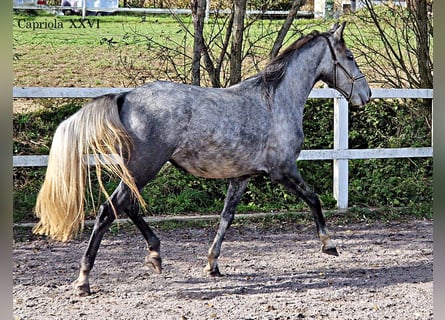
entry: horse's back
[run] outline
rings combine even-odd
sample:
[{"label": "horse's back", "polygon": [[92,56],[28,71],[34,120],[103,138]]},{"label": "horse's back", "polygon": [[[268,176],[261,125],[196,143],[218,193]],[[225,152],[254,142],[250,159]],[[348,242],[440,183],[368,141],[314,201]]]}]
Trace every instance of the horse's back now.
[{"label": "horse's back", "polygon": [[158,81],[135,89],[127,95],[121,112],[124,121],[142,148],[145,144],[151,152],[164,153],[170,160],[194,175],[215,178],[225,178],[255,173],[264,169],[261,160],[267,141],[267,136],[270,126],[270,112],[259,105],[258,96],[249,96],[235,90],[225,89],[206,88],[169,82]]}]

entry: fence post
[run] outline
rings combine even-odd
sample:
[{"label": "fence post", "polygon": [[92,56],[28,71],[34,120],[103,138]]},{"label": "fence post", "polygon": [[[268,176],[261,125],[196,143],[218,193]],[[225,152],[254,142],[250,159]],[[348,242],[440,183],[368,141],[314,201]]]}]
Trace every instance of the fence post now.
[{"label": "fence post", "polygon": [[82,3],[82,20],[85,20],[86,16],[86,0],[83,0]]},{"label": "fence post", "polygon": [[[347,100],[342,97],[336,97],[334,100],[334,151],[341,150],[348,150],[348,125],[349,106]],[[334,159],[333,166],[333,191],[334,197],[337,201],[337,209],[348,209],[348,180],[349,176],[348,159]]]}]

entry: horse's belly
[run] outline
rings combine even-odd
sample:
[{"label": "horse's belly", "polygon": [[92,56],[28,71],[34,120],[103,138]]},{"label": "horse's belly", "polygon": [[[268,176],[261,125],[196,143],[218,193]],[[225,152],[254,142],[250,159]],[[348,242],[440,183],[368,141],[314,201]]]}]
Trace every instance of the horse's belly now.
[{"label": "horse's belly", "polygon": [[185,152],[180,152],[173,155],[172,159],[174,163],[193,175],[199,177],[220,179],[231,178],[255,174],[262,171],[255,161],[255,157],[250,159],[235,157],[229,157],[222,155],[216,155],[210,158],[208,156],[193,152],[193,154]]}]

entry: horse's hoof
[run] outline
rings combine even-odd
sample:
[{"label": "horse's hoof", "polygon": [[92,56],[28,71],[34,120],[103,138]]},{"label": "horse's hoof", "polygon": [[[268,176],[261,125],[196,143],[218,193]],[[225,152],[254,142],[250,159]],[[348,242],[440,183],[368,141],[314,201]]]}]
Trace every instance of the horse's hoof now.
[{"label": "horse's hoof", "polygon": [[155,254],[151,253],[145,259],[145,260],[148,265],[155,273],[160,274],[162,273],[162,260],[158,253]]},{"label": "horse's hoof", "polygon": [[327,247],[323,246],[322,248],[322,252],[326,254],[335,256],[339,256],[339,254],[335,246],[333,247]]},{"label": "horse's hoof", "polygon": [[74,281],[72,285],[77,295],[83,297],[91,295],[91,291],[90,288],[89,283],[80,284],[77,280],[75,281]]},{"label": "horse's hoof", "polygon": [[216,268],[211,269],[207,267],[204,270],[207,276],[212,277],[220,277],[224,276],[220,273],[218,266],[214,267]]}]

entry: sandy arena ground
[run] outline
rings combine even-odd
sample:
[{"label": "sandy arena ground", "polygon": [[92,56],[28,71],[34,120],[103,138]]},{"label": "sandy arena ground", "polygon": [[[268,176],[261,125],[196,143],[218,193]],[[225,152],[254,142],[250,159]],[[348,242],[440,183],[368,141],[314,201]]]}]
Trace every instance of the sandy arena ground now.
[{"label": "sandy arena ground", "polygon": [[14,242],[13,290],[15,319],[181,319],[365,319],[416,319],[427,320],[433,318],[433,221],[411,221],[407,222],[337,225],[330,228],[340,253],[339,258],[322,254],[312,225],[295,226],[292,230],[270,232],[253,226],[230,229],[223,245],[219,266],[224,276],[220,278],[207,278],[203,272],[207,251],[215,231],[207,228],[189,228],[157,233],[162,242],[163,274],[155,275],[143,263],[145,256],[145,245],[140,234],[128,227],[115,234],[107,233],[103,241],[90,279],[92,295],[82,298],[73,294],[71,283],[77,276],[78,262],[86,246],[86,237],[66,243],[61,243],[42,239],[29,242]]}]

